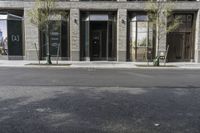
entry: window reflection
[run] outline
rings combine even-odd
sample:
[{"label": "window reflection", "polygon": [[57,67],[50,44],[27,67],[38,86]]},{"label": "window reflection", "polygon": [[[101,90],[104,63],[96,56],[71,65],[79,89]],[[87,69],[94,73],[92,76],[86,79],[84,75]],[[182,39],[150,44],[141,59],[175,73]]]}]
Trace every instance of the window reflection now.
[{"label": "window reflection", "polygon": [[[148,20],[148,16],[146,15],[140,14],[142,15],[132,15],[130,21],[130,26],[129,43],[129,49],[130,53],[129,57],[131,61],[147,61],[149,58],[149,54],[147,53],[154,53],[152,52],[153,40],[153,25]],[[151,55],[152,57],[152,54]]]},{"label": "window reflection", "polygon": [[147,31],[148,23],[146,22],[138,22],[137,25],[137,30],[138,28],[137,33],[137,46],[140,47],[146,47],[147,45],[147,35],[148,29]]},{"label": "window reflection", "polygon": [[[70,55],[69,48],[69,22],[67,14],[63,15],[60,15],[58,12],[58,14],[52,17],[49,25],[49,37],[50,49],[50,53],[53,58],[53,59],[57,59],[57,58],[61,60],[69,60]],[[48,34],[46,29],[41,29],[40,32],[40,51],[41,59],[45,59],[47,55],[47,45],[46,34]]]}]

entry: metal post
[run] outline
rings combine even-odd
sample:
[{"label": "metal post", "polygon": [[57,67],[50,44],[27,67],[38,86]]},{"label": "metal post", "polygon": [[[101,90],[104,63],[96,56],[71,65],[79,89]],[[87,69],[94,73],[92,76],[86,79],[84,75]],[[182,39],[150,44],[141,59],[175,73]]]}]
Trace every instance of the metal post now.
[{"label": "metal post", "polygon": [[37,48],[36,43],[34,43],[36,51],[36,52],[38,59],[39,65],[40,63],[39,50]]}]

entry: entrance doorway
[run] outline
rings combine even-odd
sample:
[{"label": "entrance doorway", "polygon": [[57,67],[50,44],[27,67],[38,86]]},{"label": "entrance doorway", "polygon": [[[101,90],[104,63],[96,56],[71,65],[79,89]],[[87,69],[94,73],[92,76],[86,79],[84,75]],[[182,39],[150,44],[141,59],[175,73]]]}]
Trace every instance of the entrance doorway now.
[{"label": "entrance doorway", "polygon": [[153,24],[149,20],[148,15],[146,15],[146,13],[135,12],[131,12],[129,13],[128,24],[128,35],[127,56],[127,60],[130,61],[138,61],[136,62],[142,61],[142,62],[146,61],[150,61],[153,59],[155,51],[155,36],[154,32],[155,33]]},{"label": "entrance doorway", "polygon": [[91,32],[90,53],[91,57],[90,55],[91,60],[107,60],[108,49],[107,44],[107,22],[97,22],[93,21],[95,22],[91,22],[90,27],[91,25],[91,29],[90,33]]},{"label": "entrance doorway", "polygon": [[113,15],[107,14],[84,14],[82,15],[81,24],[81,60],[100,61],[105,61],[116,60],[116,33],[115,28],[116,30],[115,18],[113,18]]},{"label": "entrance doorway", "polygon": [[177,13],[176,15],[175,13],[173,17],[179,17],[181,22],[181,23],[177,29],[173,32],[168,33],[167,38],[167,43],[169,46],[168,56],[167,58],[169,62],[177,62],[186,61],[190,61],[194,59],[194,28],[193,30],[194,26],[193,21],[194,15],[191,13]]}]

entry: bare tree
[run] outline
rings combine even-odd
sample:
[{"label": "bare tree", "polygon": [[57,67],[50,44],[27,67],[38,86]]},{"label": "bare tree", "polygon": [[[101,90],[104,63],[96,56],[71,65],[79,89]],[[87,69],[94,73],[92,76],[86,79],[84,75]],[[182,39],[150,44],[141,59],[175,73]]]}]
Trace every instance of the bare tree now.
[{"label": "bare tree", "polygon": [[156,58],[159,58],[159,52],[161,41],[162,39],[166,39],[166,34],[173,31],[177,29],[180,24],[180,18],[170,19],[170,21],[168,20],[173,14],[173,9],[175,5],[173,2],[162,0],[154,1],[156,0],[149,0],[151,1],[147,2],[146,9],[149,19],[149,20],[155,26],[156,30]]},{"label": "bare tree", "polygon": [[47,59],[46,57],[47,63],[48,64],[52,64],[51,60],[50,47],[50,41],[49,30],[49,26],[51,21],[51,17],[52,17],[57,14],[56,7],[56,0],[36,0],[34,8],[29,12],[30,22],[35,25],[41,30],[43,30],[47,33],[45,34],[46,44],[46,53]]}]

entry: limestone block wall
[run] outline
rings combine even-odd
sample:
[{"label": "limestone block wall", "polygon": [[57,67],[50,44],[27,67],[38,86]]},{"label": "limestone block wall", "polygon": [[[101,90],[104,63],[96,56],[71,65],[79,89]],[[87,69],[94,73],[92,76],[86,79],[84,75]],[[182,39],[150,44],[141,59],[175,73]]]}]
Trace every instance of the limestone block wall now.
[{"label": "limestone block wall", "polygon": [[120,9],[118,10],[117,19],[117,61],[126,61],[126,53],[127,49],[126,51],[127,41],[127,10],[125,9]]},{"label": "limestone block wall", "polygon": [[70,12],[70,56],[72,61],[79,61],[80,59],[80,13],[79,9],[71,9]]},{"label": "limestone block wall", "polygon": [[198,10],[196,20],[196,27],[195,42],[195,62],[200,63],[200,10]]},{"label": "limestone block wall", "polygon": [[[24,30],[25,34],[23,35],[25,35],[24,39],[25,47],[25,59],[28,60],[37,60],[38,58],[37,53],[39,49],[39,38],[38,27],[30,23],[30,18],[28,17],[28,13],[31,8],[24,8]],[[36,47],[35,47],[34,43],[36,43]],[[37,49],[35,48],[37,47]]]}]

